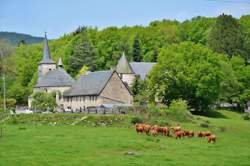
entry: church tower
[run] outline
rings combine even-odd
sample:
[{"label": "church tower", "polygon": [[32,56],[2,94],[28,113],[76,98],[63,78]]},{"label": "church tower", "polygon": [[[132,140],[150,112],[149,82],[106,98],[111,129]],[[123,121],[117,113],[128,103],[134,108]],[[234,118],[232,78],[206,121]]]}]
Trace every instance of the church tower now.
[{"label": "church tower", "polygon": [[43,58],[40,62],[38,68],[38,77],[39,79],[45,75],[46,75],[48,71],[55,70],[56,68],[56,63],[51,59],[49,45],[48,47],[48,42],[47,37],[45,32],[44,47],[43,54]]},{"label": "church tower", "polygon": [[127,85],[131,87],[133,82],[135,78],[135,74],[126,57],[124,51],[121,57],[118,62],[117,66],[116,67],[116,71],[123,82],[127,84]]}]

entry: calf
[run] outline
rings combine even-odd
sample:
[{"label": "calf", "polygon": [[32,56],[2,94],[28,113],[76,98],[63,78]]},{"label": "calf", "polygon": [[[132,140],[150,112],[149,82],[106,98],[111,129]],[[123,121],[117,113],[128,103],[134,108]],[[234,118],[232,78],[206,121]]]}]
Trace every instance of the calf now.
[{"label": "calf", "polygon": [[208,138],[208,143],[215,143],[216,141],[216,136],[214,135],[210,135],[206,138]]}]

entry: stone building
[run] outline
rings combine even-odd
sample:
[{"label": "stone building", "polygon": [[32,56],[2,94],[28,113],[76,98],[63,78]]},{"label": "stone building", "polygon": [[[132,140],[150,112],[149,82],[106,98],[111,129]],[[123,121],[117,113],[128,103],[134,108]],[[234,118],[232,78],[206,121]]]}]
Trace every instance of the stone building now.
[{"label": "stone building", "polygon": [[[64,70],[62,61],[61,56],[58,62],[58,65],[51,59],[49,45],[48,47],[48,42],[46,34],[45,33],[44,47],[43,54],[43,58],[40,62],[38,66],[38,78],[37,83],[34,87],[33,89],[33,93],[40,91],[49,92],[54,92],[52,91],[63,93],[64,91],[69,89],[74,81],[74,79]],[[32,101],[32,96],[30,96],[28,100],[28,105],[30,109]],[[59,102],[59,98],[57,98],[57,102]]]},{"label": "stone building", "polygon": [[130,87],[131,87],[136,76],[143,80],[146,78],[152,68],[156,63],[152,62],[131,62],[129,63],[124,53],[123,53],[121,57],[118,62],[117,67],[116,65],[116,70],[118,74],[123,81],[124,82]]},{"label": "stone building", "polygon": [[[99,71],[94,72],[90,72],[82,76],[76,81],[64,70],[63,66],[62,59],[60,58],[57,65],[51,58],[50,51],[46,34],[45,35],[43,57],[38,66],[38,80],[36,85],[34,86],[33,93],[36,92],[43,91],[47,93],[55,91],[57,94],[56,100],[59,110],[64,110],[69,109],[73,111],[83,111],[89,107],[99,107],[106,104],[115,105],[133,105],[133,97],[129,89],[132,85],[135,78],[138,77],[144,80],[151,69],[155,63],[143,62],[133,62],[129,63],[124,53],[119,60],[115,70]],[[28,104],[31,108],[32,97],[29,97]]]},{"label": "stone building", "polygon": [[64,109],[71,109],[74,111],[84,111],[86,108],[96,106],[101,106],[105,104],[130,105],[132,104],[133,100],[132,94],[128,88],[120,78],[117,72],[109,70],[111,71],[103,71],[91,72],[85,75],[80,76],[80,78],[74,83],[70,89],[64,92],[63,97],[63,105]]}]

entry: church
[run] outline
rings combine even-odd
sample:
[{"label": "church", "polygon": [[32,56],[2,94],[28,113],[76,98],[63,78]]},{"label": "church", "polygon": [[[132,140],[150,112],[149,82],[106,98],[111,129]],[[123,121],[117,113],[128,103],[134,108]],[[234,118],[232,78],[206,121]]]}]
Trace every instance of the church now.
[{"label": "church", "polygon": [[[106,104],[113,105],[133,105],[133,97],[130,89],[135,78],[138,77],[143,80],[145,79],[147,75],[150,71],[155,63],[147,62],[133,62],[129,63],[124,53],[122,55],[117,65],[114,70],[99,71],[91,72],[81,75],[79,79],[75,80],[64,70],[63,64],[61,56],[57,64],[51,59],[50,51],[46,34],[45,35],[43,53],[43,57],[38,66],[38,79],[36,84],[33,89],[33,93],[43,91],[47,93],[52,92],[56,92],[56,102],[58,107],[57,110],[60,111],[68,109],[72,110],[73,112],[78,111],[83,111],[91,107],[99,107]],[[32,94],[28,100],[28,104],[29,108],[32,108]]]}]

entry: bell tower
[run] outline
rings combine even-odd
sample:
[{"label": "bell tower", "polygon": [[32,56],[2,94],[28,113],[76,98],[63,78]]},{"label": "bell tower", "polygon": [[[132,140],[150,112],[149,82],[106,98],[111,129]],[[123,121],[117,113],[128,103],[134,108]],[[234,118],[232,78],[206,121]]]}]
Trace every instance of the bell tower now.
[{"label": "bell tower", "polygon": [[47,37],[45,32],[44,46],[43,53],[43,58],[40,62],[38,68],[38,78],[40,78],[45,75],[51,70],[55,70],[56,68],[56,63],[51,59],[49,45],[48,47],[48,42]]}]

